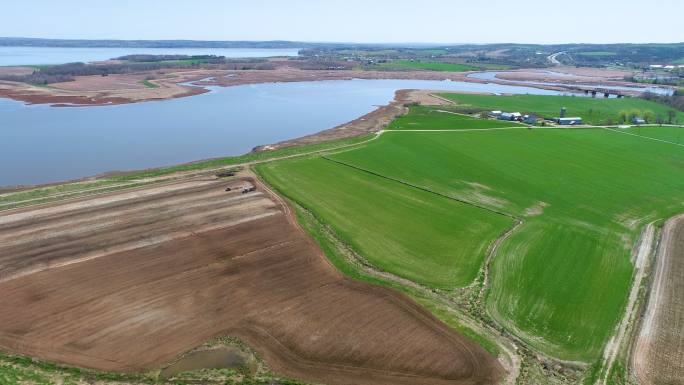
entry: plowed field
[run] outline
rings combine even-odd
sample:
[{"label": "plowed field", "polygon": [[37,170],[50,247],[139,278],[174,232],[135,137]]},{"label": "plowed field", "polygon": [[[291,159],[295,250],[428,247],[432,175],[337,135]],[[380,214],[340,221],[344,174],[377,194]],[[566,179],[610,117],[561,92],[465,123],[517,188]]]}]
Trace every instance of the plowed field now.
[{"label": "plowed field", "polygon": [[496,360],[480,347],[452,331],[406,297],[396,292],[346,279],[329,264],[316,245],[295,225],[287,207],[259,186],[256,192],[225,191],[226,186],[239,187],[255,183],[250,179],[223,181],[209,179],[183,182],[2,213],[0,225],[0,349],[90,368],[114,371],[140,371],[155,368],[217,335],[236,335],[257,350],[277,373],[300,379],[331,384],[494,384],[502,372]]},{"label": "plowed field", "polygon": [[633,359],[634,368],[641,384],[666,384],[679,385],[684,384],[684,308],[681,303],[684,299],[684,215],[674,218],[666,223],[663,229],[663,234],[657,256],[654,279],[648,305],[637,341]]}]

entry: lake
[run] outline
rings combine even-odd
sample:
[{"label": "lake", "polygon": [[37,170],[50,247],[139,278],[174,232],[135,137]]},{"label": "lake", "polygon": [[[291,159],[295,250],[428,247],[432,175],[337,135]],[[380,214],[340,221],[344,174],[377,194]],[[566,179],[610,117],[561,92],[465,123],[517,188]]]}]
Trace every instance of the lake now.
[{"label": "lake", "polygon": [[75,62],[86,62],[101,61],[132,54],[142,54],[165,55],[175,54],[182,55],[213,55],[224,56],[228,58],[255,58],[281,56],[298,56],[299,49],[282,49],[232,48],[80,48],[58,47],[14,47],[0,46],[0,66],[34,65],[61,64]]},{"label": "lake", "polygon": [[555,95],[559,92],[518,86],[441,81],[387,80],[341,80],[335,81],[260,84],[231,87],[212,87],[210,93],[178,99],[112,106],[55,108],[45,105],[28,106],[8,99],[0,99],[0,186],[38,184],[81,178],[109,171],[140,169],[170,165],[215,157],[239,155],[248,152],[257,145],[269,144],[318,132],[355,119],[393,100],[395,91],[401,89],[423,89],[503,93],[523,93]]}]

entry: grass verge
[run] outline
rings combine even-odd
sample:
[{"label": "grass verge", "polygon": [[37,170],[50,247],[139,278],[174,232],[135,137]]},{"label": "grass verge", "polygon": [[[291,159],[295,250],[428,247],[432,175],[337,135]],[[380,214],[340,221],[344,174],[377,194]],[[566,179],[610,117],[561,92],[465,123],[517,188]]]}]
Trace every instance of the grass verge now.
[{"label": "grass verge", "polygon": [[117,176],[105,177],[89,181],[74,182],[29,189],[11,193],[0,194],[0,210],[4,210],[19,207],[29,202],[33,204],[44,203],[55,197],[64,198],[81,194],[96,189],[100,192],[113,191],[123,186],[128,188],[142,185],[145,179],[167,176],[179,172],[197,171],[247,163],[265,161],[276,158],[294,156],[345,146],[350,146],[372,139],[373,133],[361,136],[299,146],[288,147],[271,151],[253,152],[239,156],[214,159],[167,167],[132,172]]},{"label": "grass verge", "polygon": [[424,291],[371,275],[365,272],[362,266],[354,262],[347,256],[352,248],[347,245],[334,232],[312,213],[295,202],[288,199],[295,212],[298,222],[302,227],[316,242],[323,251],[330,262],[341,272],[350,278],[376,285],[388,287],[403,293],[422,305],[443,322],[455,330],[477,343],[494,356],[498,356],[500,352],[497,344],[487,337],[464,325],[449,307],[433,295],[424,292]]}]

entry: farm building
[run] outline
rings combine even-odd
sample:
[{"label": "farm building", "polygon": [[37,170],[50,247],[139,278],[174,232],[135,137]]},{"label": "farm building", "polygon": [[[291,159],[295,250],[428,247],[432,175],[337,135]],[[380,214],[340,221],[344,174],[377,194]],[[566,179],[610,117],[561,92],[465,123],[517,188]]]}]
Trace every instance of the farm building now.
[{"label": "farm building", "polygon": [[583,124],[583,121],[581,117],[562,117],[564,118],[559,118],[555,119],[558,124],[563,125],[579,125]]},{"label": "farm building", "polygon": [[537,123],[538,119],[536,115],[525,115],[523,118],[523,122],[527,124],[533,125]]},{"label": "farm building", "polygon": [[499,119],[502,120],[512,121],[521,120],[522,118],[522,114],[518,112],[509,113],[505,112],[500,115]]},{"label": "farm building", "polygon": [[488,114],[489,117],[492,118],[497,118],[497,119],[501,116],[502,112],[503,111],[490,111]]}]

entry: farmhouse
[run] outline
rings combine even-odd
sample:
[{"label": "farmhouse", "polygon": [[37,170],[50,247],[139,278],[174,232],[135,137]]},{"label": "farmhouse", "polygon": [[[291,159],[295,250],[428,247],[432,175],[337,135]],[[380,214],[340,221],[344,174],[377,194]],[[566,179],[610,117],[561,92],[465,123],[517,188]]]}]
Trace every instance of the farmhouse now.
[{"label": "farmhouse", "polygon": [[583,121],[581,117],[560,117],[562,118],[557,118],[555,119],[556,123],[560,124],[561,125],[579,125],[583,124]]},{"label": "farmhouse", "polygon": [[537,123],[538,119],[536,115],[525,115],[523,118],[523,122],[527,124],[533,125]]}]

